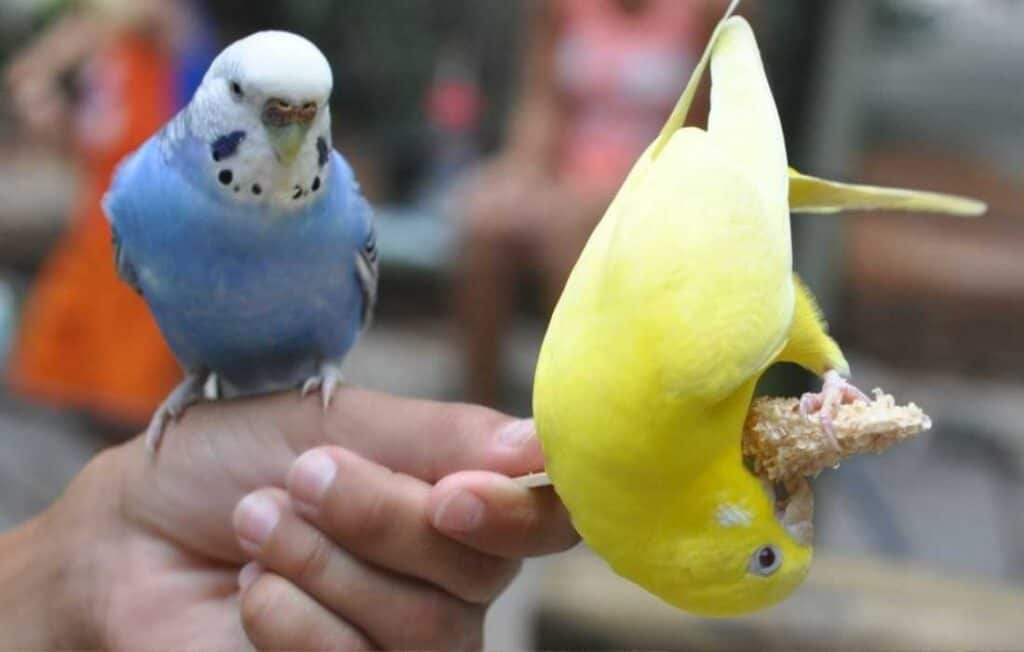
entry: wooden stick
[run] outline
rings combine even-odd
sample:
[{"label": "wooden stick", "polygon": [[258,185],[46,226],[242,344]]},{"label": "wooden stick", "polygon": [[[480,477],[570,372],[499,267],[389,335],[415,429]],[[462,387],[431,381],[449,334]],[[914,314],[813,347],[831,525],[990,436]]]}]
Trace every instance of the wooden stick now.
[{"label": "wooden stick", "polygon": [[538,472],[516,477],[515,480],[520,486],[530,489],[551,486],[551,482],[546,472]]},{"label": "wooden stick", "polygon": [[[896,405],[892,396],[875,389],[871,403],[859,402],[841,405],[833,421],[834,436],[839,448],[835,448],[825,432],[820,417],[816,415],[806,416],[800,413],[798,398],[761,397],[752,403],[745,426],[742,444],[743,453],[750,461],[755,473],[773,482],[816,475],[825,468],[837,466],[842,459],[867,452],[878,453],[931,427],[930,418],[913,403],[903,406]],[[546,473],[534,473],[514,478],[524,488],[536,488],[552,485]]]}]

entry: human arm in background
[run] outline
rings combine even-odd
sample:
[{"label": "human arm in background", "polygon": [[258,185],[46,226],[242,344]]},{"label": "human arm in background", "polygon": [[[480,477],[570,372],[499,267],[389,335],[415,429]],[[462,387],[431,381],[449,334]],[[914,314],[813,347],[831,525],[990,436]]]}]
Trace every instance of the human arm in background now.
[{"label": "human arm in background", "polygon": [[33,138],[43,142],[64,143],[69,121],[69,100],[61,81],[108,43],[113,36],[125,30],[137,30],[167,49],[177,47],[189,27],[187,10],[179,2],[158,0],[92,0],[81,3],[64,13],[46,28],[7,65],[3,72],[3,81],[9,93],[13,113],[26,127]]}]

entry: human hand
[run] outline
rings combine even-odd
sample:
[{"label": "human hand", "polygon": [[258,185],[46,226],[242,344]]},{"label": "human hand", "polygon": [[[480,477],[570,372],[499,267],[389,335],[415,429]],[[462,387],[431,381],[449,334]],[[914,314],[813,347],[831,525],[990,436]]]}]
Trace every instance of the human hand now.
[{"label": "human hand", "polygon": [[[514,572],[516,554],[566,547],[575,541],[565,513],[551,495],[521,492],[493,473],[459,469],[486,469],[512,477],[542,467],[537,440],[502,441],[502,433],[526,432],[522,423],[483,408],[404,399],[344,386],[325,415],[316,400],[301,400],[296,393],[194,406],[170,430],[156,458],[149,458],[138,438],[93,460],[51,512],[50,537],[66,540],[71,549],[56,554],[72,559],[66,572],[78,603],[90,611],[76,619],[91,625],[91,640],[99,647],[126,649],[238,649],[248,645],[239,612],[247,613],[246,626],[259,643],[267,636],[289,636],[281,616],[288,608],[317,616],[315,622],[353,632],[347,643],[392,644],[378,630],[385,620],[367,621],[362,595],[386,595],[385,586],[410,586],[394,609],[395,618],[419,613],[424,629],[400,633],[412,647],[419,636],[441,641],[476,641],[484,607]],[[259,560],[274,571],[249,584],[243,598],[238,592],[238,570],[251,555],[241,548],[232,528],[232,512],[243,496],[255,491],[278,502],[281,517],[266,543],[253,550]],[[326,444],[339,469],[318,510],[308,517],[320,534],[297,517],[282,492],[265,488],[287,486],[296,494],[297,471],[287,474],[299,453]],[[447,540],[429,527],[447,497],[459,489],[472,490],[489,508],[479,526]],[[307,571],[281,541],[321,541],[322,572],[313,558]],[[338,577],[361,582],[367,594],[345,595],[325,588]],[[519,548],[501,548],[502,533],[520,531]],[[281,612],[261,610],[261,599],[280,606]],[[352,513],[367,516],[367,520],[346,520]],[[389,527],[402,538],[383,537]]]},{"label": "human hand", "polygon": [[[386,468],[338,447],[321,447],[301,455],[287,475],[287,490],[268,488],[247,495],[235,511],[235,523],[242,547],[257,560],[242,571],[242,619],[250,639],[261,649],[480,649],[485,610],[514,576],[523,557],[561,550],[575,543],[576,535],[567,525],[564,508],[551,491],[529,491],[505,476],[479,471],[455,472],[434,485]],[[512,423],[511,435],[533,435],[531,422]]]},{"label": "human hand", "polygon": [[23,125],[32,138],[39,141],[54,141],[62,134],[68,119],[69,111],[68,101],[60,88],[58,75],[39,57],[26,55],[16,60],[5,69],[3,75],[9,101],[8,106]]}]

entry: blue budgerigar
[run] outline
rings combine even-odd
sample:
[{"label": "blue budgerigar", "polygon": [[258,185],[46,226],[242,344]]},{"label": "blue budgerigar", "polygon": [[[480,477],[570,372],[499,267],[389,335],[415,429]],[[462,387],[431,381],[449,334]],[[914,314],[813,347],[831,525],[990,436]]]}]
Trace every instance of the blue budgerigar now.
[{"label": "blue budgerigar", "polygon": [[156,411],[147,430],[147,444],[155,450],[169,421],[207,393],[234,396],[301,387],[303,394],[319,389],[325,408],[341,378],[340,363],[370,319],[376,296],[377,258],[371,211],[346,160],[332,148],[328,102],[333,78],[326,58],[311,42],[292,33],[260,32],[231,44],[215,59],[188,106],[121,165],[104,203],[112,227],[118,273],[143,295],[186,376]]}]

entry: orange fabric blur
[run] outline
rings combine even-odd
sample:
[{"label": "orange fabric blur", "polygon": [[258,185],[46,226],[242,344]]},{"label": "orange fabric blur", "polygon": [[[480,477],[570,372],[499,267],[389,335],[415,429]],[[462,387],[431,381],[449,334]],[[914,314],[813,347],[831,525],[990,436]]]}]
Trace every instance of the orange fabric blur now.
[{"label": "orange fabric blur", "polygon": [[116,276],[110,230],[100,204],[118,162],[162,126],[174,110],[174,70],[171,58],[141,37],[124,36],[98,54],[85,68],[85,95],[76,116],[76,149],[81,183],[69,229],[45,263],[28,300],[12,354],[10,380],[13,389],[29,397],[65,407],[83,409],[95,415],[133,425],[144,423],[182,374],[141,297]]}]

